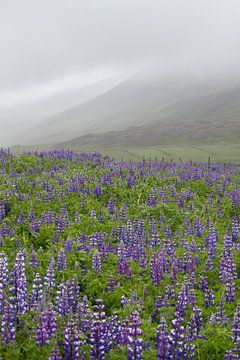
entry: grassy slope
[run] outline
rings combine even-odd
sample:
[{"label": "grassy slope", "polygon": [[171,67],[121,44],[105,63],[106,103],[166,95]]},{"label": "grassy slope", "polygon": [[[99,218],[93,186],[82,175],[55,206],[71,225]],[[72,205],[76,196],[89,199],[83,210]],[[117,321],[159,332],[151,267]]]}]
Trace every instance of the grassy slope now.
[{"label": "grassy slope", "polygon": [[[81,151],[98,151],[109,154],[119,159],[128,159],[157,158],[190,160],[207,161],[209,156],[215,161],[240,161],[240,80],[218,82],[205,81],[198,83],[183,81],[175,82],[171,80],[163,82],[150,80],[146,83],[132,77],[107,93],[82,105],[54,117],[50,123],[50,128],[36,129],[38,138],[49,130],[49,137],[45,136],[46,145],[17,147],[13,151],[22,151],[32,149],[42,150],[52,148],[47,143],[55,144],[59,148],[69,148]],[[72,134],[72,140],[66,141],[62,139],[69,130]],[[27,136],[35,142],[30,132]],[[81,126],[81,119],[84,120]],[[85,128],[81,129],[84,123]]]},{"label": "grassy slope", "polygon": [[78,151],[93,151],[97,150],[104,154],[107,154],[114,157],[119,160],[123,159],[126,160],[130,159],[135,160],[142,160],[144,156],[146,160],[147,159],[155,159],[155,158],[167,160],[174,160],[178,161],[179,159],[183,160],[208,161],[209,155],[213,161],[219,161],[224,162],[235,161],[240,162],[240,144],[234,144],[226,143],[224,144],[198,145],[181,145],[177,146],[171,145],[160,146],[144,147],[109,147],[93,146],[69,147]]},{"label": "grassy slope", "polygon": [[[209,155],[213,161],[227,162],[232,161],[240,162],[240,144],[234,143],[224,143],[222,144],[214,144],[206,145],[202,144],[198,145],[168,145],[141,147],[119,147],[115,146],[109,147],[91,145],[79,146],[67,146],[67,148],[79,151],[98,151],[103,154],[107,154],[119,160],[123,159],[126,160],[132,159],[132,160],[153,159],[158,158],[156,159],[173,160],[177,161],[180,159],[184,161],[192,160],[199,161],[208,161]],[[38,151],[47,150],[55,148],[54,146],[46,145],[44,146],[15,146],[10,149],[15,153],[20,153],[26,151],[36,150]]]},{"label": "grassy slope", "polygon": [[150,146],[161,144],[195,144],[229,142],[237,143],[240,136],[240,79],[230,79],[220,80],[206,79],[202,81],[172,78],[164,80],[152,78],[145,80],[134,77],[127,80],[101,96],[52,117],[42,126],[36,127],[25,133],[25,137],[29,141],[22,141],[19,137],[19,143],[45,144],[50,143],[55,144],[67,142],[83,145],[91,143],[95,145],[111,147],[112,146],[125,147],[133,146],[137,147]]}]

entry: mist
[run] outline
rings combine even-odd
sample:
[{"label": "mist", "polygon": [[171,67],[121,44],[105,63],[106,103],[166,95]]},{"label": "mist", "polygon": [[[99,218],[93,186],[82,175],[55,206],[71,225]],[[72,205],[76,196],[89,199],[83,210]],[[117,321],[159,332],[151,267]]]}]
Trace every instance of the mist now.
[{"label": "mist", "polygon": [[[154,76],[167,76],[171,74],[189,77],[203,77],[240,76],[240,49],[239,45],[240,33],[240,3],[236,0],[204,0],[200,1],[188,0],[122,0],[58,1],[54,0],[48,1],[12,0],[6,1],[0,0],[0,44],[1,48],[0,67],[0,118],[1,134],[0,141],[6,143],[6,139],[11,145],[11,137],[14,131],[8,127],[14,122],[16,131],[23,128],[23,123],[28,124],[39,116],[39,105],[54,98],[57,104],[57,97],[63,94],[72,93],[87,86],[109,78],[114,80],[103,90],[105,91],[133,74],[150,72]],[[62,100],[59,100],[59,105],[49,110],[49,114],[61,110]],[[49,115],[47,110],[43,115]],[[66,103],[65,107],[72,104]]]}]

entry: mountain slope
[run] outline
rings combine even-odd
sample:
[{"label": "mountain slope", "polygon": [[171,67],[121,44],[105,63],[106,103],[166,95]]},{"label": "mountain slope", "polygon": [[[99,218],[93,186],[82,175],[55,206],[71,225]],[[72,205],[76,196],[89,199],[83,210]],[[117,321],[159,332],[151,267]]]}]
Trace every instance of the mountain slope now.
[{"label": "mountain slope", "polygon": [[31,133],[35,129],[41,129],[40,132],[45,128],[45,122],[49,123],[49,120],[54,114],[63,112],[68,109],[83,103],[104,93],[118,84],[120,80],[119,78],[111,77],[109,78],[105,78],[85,86],[69,90],[59,89],[62,90],[51,96],[39,98],[33,101],[20,104],[16,106],[1,108],[0,106],[0,121],[2,125],[0,136],[0,143],[6,142],[6,144],[23,142],[31,140]]},{"label": "mountain slope", "polygon": [[88,143],[109,145],[118,143],[120,145],[150,145],[172,143],[210,142],[231,141],[239,138],[240,118],[240,79],[208,80],[172,78],[162,79],[150,77],[147,78],[136,76],[127,80],[104,94],[52,117],[45,121],[45,127],[36,127],[29,132],[29,143],[75,143],[84,144]]}]

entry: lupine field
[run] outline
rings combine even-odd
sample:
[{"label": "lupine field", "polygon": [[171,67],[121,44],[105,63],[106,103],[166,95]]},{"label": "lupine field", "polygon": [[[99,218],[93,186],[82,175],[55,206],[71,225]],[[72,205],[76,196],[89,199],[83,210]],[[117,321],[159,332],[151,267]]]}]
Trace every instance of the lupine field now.
[{"label": "lupine field", "polygon": [[226,359],[240,359],[240,164],[234,163],[222,164],[152,161],[131,162],[116,161],[98,153],[78,154],[70,151],[58,150],[52,152],[28,153],[16,156],[2,149],[0,155],[0,359],[66,359]]}]

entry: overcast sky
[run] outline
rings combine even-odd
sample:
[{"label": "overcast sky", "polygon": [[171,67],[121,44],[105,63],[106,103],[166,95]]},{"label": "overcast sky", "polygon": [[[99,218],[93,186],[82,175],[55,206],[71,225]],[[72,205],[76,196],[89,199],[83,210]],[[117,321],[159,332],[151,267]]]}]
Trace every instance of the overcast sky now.
[{"label": "overcast sky", "polygon": [[73,0],[0,0],[0,108],[10,107],[41,97],[48,97],[65,90],[73,89],[115,74],[127,75],[146,67],[153,67],[165,72],[178,71],[182,68],[191,73],[201,71],[205,73],[220,72],[239,72],[240,62],[240,0]]}]

